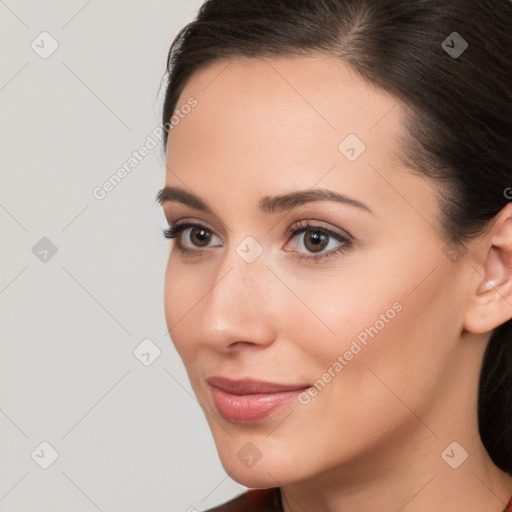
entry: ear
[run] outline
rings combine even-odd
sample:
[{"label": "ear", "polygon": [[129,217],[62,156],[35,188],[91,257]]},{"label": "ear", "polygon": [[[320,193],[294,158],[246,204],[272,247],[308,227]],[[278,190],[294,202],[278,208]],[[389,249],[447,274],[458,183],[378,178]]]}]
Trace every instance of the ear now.
[{"label": "ear", "polygon": [[491,228],[484,236],[477,249],[478,253],[481,256],[475,268],[475,278],[470,287],[471,294],[465,316],[464,323],[464,328],[468,331],[475,333],[483,333],[491,331],[512,318],[512,203],[508,203],[495,218]]}]

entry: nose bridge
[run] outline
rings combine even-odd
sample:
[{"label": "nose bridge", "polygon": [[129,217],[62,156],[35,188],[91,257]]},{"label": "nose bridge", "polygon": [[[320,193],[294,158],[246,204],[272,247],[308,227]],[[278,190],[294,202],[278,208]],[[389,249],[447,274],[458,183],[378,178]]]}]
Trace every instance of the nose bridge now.
[{"label": "nose bridge", "polygon": [[268,283],[270,271],[267,267],[267,263],[262,246],[251,237],[247,237],[242,242],[230,248],[224,259],[223,265],[219,266],[215,286],[212,293],[216,300],[229,302],[234,308],[238,304],[244,307],[264,296],[268,288]]},{"label": "nose bridge", "polygon": [[224,341],[255,341],[272,337],[271,328],[275,312],[269,292],[273,275],[267,266],[267,260],[260,244],[256,245],[254,240],[243,239],[238,245],[229,248],[215,274],[215,280],[205,302],[202,319],[206,335],[218,334]]}]

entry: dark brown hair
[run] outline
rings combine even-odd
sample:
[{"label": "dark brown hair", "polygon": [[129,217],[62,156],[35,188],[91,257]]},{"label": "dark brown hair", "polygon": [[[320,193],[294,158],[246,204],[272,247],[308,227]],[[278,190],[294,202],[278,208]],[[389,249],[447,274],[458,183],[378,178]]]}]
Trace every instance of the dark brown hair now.
[{"label": "dark brown hair", "polygon": [[[169,51],[167,66],[167,87],[164,101],[162,123],[168,127],[181,93],[193,73],[205,66],[223,59],[301,55],[327,54],[345,61],[364,79],[391,93],[413,112],[405,123],[408,135],[403,147],[401,158],[412,171],[437,181],[441,186],[439,201],[443,239],[463,255],[465,242],[483,233],[493,219],[511,199],[505,191],[512,186],[512,3],[508,0],[331,0],[209,0],[202,5],[195,20],[180,30]],[[478,420],[481,439],[492,460],[503,471],[512,474],[512,319],[495,329],[487,346],[480,375],[478,402]],[[461,41],[467,42],[467,47],[459,56],[449,49],[462,49]],[[165,151],[168,134],[166,130],[163,141]]]}]

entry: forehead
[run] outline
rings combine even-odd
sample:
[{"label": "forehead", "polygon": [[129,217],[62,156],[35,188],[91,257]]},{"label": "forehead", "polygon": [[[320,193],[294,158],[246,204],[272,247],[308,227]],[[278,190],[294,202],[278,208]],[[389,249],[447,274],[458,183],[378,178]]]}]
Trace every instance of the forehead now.
[{"label": "forehead", "polygon": [[[181,114],[179,123],[170,130],[167,149],[168,184],[176,186],[186,185],[196,192],[208,194],[228,189],[237,190],[247,198],[252,197],[255,205],[261,196],[315,186],[334,189],[362,199],[371,198],[378,202],[397,201],[397,189],[385,183],[388,178],[400,181],[403,193],[421,196],[425,184],[401,167],[397,157],[401,147],[400,137],[404,134],[405,107],[397,98],[362,79],[347,63],[329,56],[285,57],[267,59],[236,59],[219,61],[193,74],[179,98],[176,112],[193,97],[198,105],[187,114]],[[201,184],[207,178],[213,187],[207,190]]]},{"label": "forehead", "polygon": [[[401,107],[395,97],[361,79],[350,66],[338,59],[327,56],[310,57],[284,57],[269,59],[235,59],[217,62],[193,74],[176,104],[178,109],[192,96],[198,100],[198,108],[194,110],[201,113],[201,122],[194,126],[194,130],[203,128],[197,135],[213,135],[208,131],[213,121],[216,132],[233,140],[246,140],[246,135],[258,136],[264,140],[272,140],[277,133],[283,138],[301,143],[327,137],[335,142],[347,132],[358,134],[360,138],[373,139],[370,132],[387,117],[385,134],[390,126],[401,117]],[[171,132],[170,137],[181,131],[177,125]],[[299,134],[308,137],[296,140]],[[218,120],[224,123],[214,123]]]}]

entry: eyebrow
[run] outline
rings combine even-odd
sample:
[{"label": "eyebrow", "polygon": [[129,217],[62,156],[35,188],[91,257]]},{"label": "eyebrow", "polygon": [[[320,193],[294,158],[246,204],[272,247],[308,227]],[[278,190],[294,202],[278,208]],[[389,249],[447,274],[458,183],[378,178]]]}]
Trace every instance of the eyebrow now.
[{"label": "eyebrow", "polygon": [[[330,190],[319,188],[291,192],[286,194],[274,196],[265,196],[260,200],[258,205],[261,212],[271,214],[291,210],[297,207],[311,202],[322,201],[331,201],[344,204],[362,209],[372,214],[375,214],[366,204],[342,194]],[[170,202],[177,202],[216,216],[209,206],[196,195],[178,187],[171,187],[165,186],[156,194],[156,201],[161,205]]]}]

